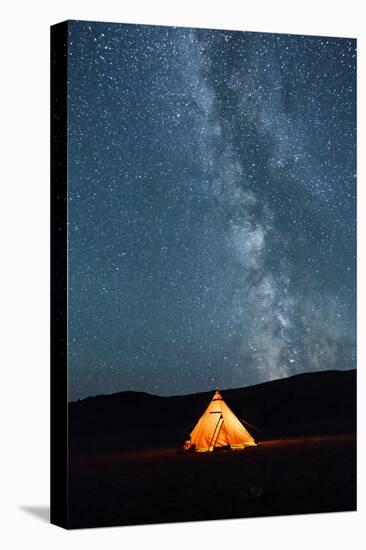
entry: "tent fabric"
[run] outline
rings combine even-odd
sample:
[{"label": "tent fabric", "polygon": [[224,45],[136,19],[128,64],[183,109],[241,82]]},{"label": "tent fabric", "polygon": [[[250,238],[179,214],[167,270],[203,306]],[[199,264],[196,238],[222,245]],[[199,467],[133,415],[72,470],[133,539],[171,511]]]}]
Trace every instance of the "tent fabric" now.
[{"label": "tent fabric", "polygon": [[232,449],[243,449],[248,446],[257,446],[253,438],[223,400],[220,393],[216,391],[208,407],[195,426],[185,447],[188,451],[191,448],[198,452],[210,452],[217,448],[228,447]]}]

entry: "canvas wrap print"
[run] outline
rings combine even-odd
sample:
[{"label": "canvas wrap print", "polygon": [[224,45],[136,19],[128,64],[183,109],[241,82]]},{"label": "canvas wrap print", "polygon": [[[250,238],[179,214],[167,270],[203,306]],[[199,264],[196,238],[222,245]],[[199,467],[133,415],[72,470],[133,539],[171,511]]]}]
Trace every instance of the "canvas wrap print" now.
[{"label": "canvas wrap print", "polygon": [[67,528],[75,528],[356,510],[356,43],[355,39],[74,21],[67,21],[51,28],[52,239],[51,440],[51,522]]}]

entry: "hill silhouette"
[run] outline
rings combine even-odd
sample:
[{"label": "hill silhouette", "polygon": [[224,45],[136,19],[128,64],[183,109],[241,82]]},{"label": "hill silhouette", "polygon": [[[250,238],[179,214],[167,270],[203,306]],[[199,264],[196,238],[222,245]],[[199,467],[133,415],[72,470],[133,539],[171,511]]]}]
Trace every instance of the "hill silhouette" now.
[{"label": "hill silhouette", "polygon": [[[255,439],[261,441],[294,437],[354,433],[356,429],[356,370],[347,371],[329,371],[301,374],[248,387],[221,391],[223,398],[238,417],[256,428],[246,425]],[[191,431],[194,425],[207,406],[214,393],[211,391],[181,396],[162,397],[140,392],[124,392],[87,398],[69,404],[69,447],[71,451],[97,451],[153,449],[177,447]]]}]

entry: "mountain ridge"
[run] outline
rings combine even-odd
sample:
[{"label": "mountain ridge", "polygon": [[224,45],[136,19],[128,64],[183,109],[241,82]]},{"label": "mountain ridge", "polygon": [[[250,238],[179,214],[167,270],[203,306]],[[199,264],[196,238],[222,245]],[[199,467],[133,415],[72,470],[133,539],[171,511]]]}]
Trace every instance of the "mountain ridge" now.
[{"label": "mountain ridge", "polygon": [[278,378],[246,386],[241,386],[239,387],[222,389],[222,387],[215,387],[211,389],[197,392],[191,392],[186,394],[162,395],[143,391],[131,390],[123,390],[115,392],[92,395],[82,398],[70,401],[69,400],[69,405],[80,403],[94,399],[98,399],[105,398],[122,396],[126,395],[145,396],[155,398],[176,398],[191,397],[197,395],[204,395],[215,392],[217,389],[221,392],[244,390],[251,388],[256,388],[268,384],[275,383],[296,378],[328,373],[336,373],[357,372],[357,369],[328,369],[330,370],[319,371],[303,372],[291,375],[287,377]]},{"label": "mountain ridge", "polygon": [[[347,433],[354,433],[356,429],[356,370],[340,371],[331,371],[305,373],[242,388],[235,388],[221,391],[223,398],[236,416],[255,427],[253,434],[258,440],[315,435],[327,435]],[[69,404],[69,444],[71,450],[82,451],[107,451],[149,448],[177,447],[189,433],[204,411],[212,397],[212,391],[176,396],[156,396],[146,393],[130,391],[88,398]]]}]

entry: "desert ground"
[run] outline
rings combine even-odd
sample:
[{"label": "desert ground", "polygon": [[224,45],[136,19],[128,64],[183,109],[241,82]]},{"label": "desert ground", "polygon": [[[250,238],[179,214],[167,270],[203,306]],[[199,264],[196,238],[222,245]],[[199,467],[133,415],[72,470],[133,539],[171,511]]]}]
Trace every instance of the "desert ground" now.
[{"label": "desert ground", "polygon": [[128,393],[92,398],[72,404],[70,408],[69,501],[70,508],[69,527],[74,528],[168,522],[205,520],[327,512],[351,511],[356,509],[356,378],[355,371],[328,372],[271,382],[258,386],[223,392],[223,396],[239,417],[248,419],[259,430],[252,432],[258,444],[240,451],[220,450],[209,453],[178,453],[178,443],[184,441],[185,430],[196,421],[211,397],[211,392],[189,396],[165,397]]},{"label": "desert ground", "polygon": [[323,437],[314,437],[267,441],[241,451],[220,451],[212,453],[179,453],[174,449],[149,450],[73,457],[71,471],[70,494],[71,526],[77,528],[83,527],[165,522],[205,520],[275,515],[344,511],[356,510],[356,470],[355,437],[348,435]]}]

